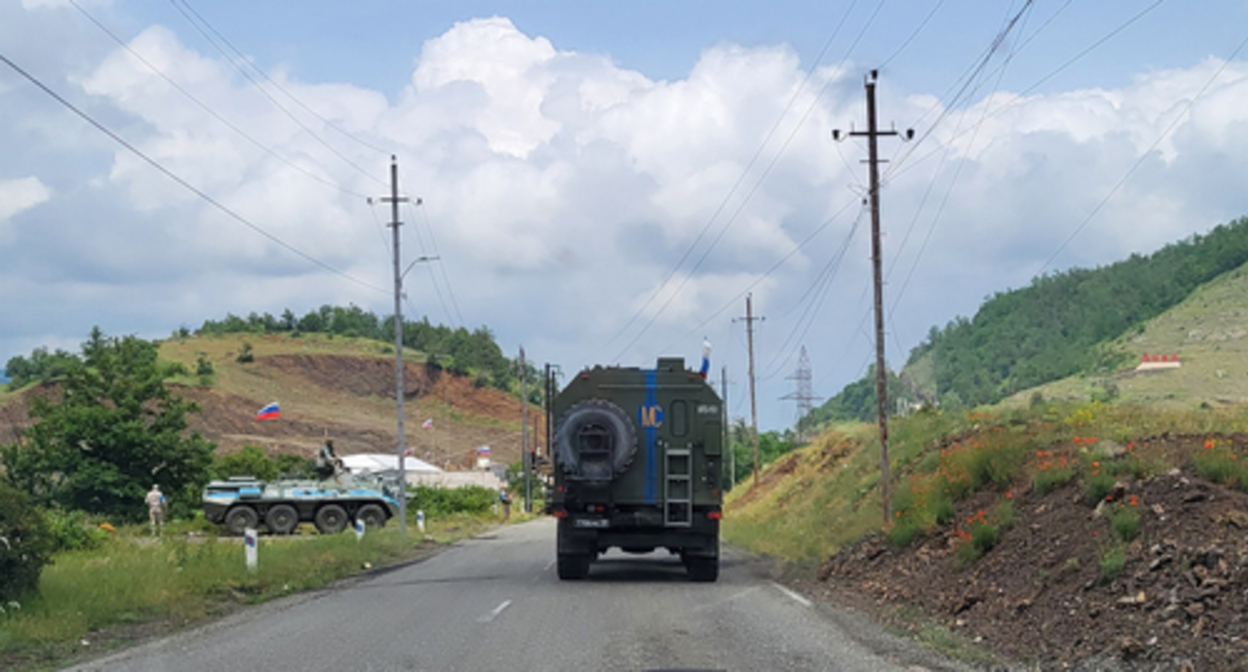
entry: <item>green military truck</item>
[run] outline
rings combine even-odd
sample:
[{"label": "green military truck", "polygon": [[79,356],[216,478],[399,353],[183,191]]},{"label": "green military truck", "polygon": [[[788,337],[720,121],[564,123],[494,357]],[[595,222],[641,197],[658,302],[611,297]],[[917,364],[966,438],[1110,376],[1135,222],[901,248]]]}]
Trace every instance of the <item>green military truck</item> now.
[{"label": "green military truck", "polygon": [[557,420],[551,448],[554,480],[547,507],[557,519],[557,568],[560,579],[583,579],[598,555],[614,547],[630,553],[648,553],[662,547],[680,555],[692,581],[717,581],[721,509],[722,437],[722,400],[698,373],[686,370],[683,358],[660,358],[655,369],[599,367],[583,370],[552,400],[551,413]]}]

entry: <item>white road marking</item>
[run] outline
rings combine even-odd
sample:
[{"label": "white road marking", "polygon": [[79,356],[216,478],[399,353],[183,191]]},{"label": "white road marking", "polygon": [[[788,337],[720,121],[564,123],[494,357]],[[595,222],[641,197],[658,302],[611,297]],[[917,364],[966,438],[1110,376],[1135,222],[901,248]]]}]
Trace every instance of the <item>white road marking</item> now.
[{"label": "white road marking", "polygon": [[477,619],[477,623],[487,623],[491,622],[501,614],[506,609],[510,606],[512,600],[505,600],[492,611],[488,614]]},{"label": "white road marking", "polygon": [[544,567],[543,572],[548,571],[556,564],[556,560],[552,560]]},{"label": "white road marking", "polygon": [[746,589],[726,598],[707,604],[700,605],[694,608],[693,612],[697,613],[706,610],[716,608],[745,596],[758,590],[761,587],[757,585]]},{"label": "white road marking", "polygon": [[812,607],[812,602],[806,598],[791,590],[773,581],[772,584],[774,586],[784,594],[805,607]]}]

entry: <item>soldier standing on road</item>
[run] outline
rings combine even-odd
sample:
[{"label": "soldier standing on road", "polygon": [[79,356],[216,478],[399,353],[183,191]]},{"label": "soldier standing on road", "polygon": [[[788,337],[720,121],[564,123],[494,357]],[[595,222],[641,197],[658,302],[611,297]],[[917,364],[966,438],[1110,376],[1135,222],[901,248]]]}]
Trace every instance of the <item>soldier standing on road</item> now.
[{"label": "soldier standing on road", "polygon": [[149,517],[153,534],[159,536],[162,530],[165,518],[166,508],[166,501],[164,496],[160,490],[159,485],[153,485],[152,489],[146,494],[145,501],[149,510]]}]

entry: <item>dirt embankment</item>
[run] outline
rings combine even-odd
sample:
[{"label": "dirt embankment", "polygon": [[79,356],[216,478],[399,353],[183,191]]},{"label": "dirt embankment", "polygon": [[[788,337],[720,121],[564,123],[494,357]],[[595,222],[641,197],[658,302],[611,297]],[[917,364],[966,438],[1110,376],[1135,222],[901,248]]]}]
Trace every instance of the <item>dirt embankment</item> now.
[{"label": "dirt embankment", "polygon": [[[341,455],[368,452],[392,453],[397,447],[397,429],[394,412],[395,385],[393,361],[385,358],[327,354],[285,354],[257,357],[220,386],[174,386],[175,393],[199,405],[201,411],[188,417],[190,427],[218,445],[217,454],[227,454],[255,444],[272,454],[289,453],[311,457],[327,437],[333,438]],[[474,385],[472,378],[453,375],[433,366],[408,362],[404,368],[405,434],[417,457],[446,468],[470,468],[475,464],[476,448],[488,444],[494,462],[510,463],[521,459],[520,400],[492,387]],[[0,443],[13,441],[31,421],[27,414],[29,395],[55,396],[58,388],[52,384],[35,387],[0,410]],[[542,410],[530,406],[530,445],[544,446],[545,424]],[[256,410],[276,399],[281,405],[280,419],[256,422]],[[421,427],[426,420],[433,420],[432,428]]]},{"label": "dirt embankment", "polygon": [[[953,530],[945,530],[897,550],[876,534],[828,559],[811,589],[893,619],[899,605],[915,605],[939,622],[1011,660],[1040,663],[1042,669],[1129,670],[1248,670],[1248,494],[1205,481],[1189,471],[1175,470],[1163,475],[1120,483],[1118,502],[1138,508],[1141,521],[1139,537],[1122,545],[1126,562],[1118,578],[1105,579],[1101,564],[1113,542],[1114,533],[1104,505],[1097,512],[1086,505],[1085,494],[1076,482],[1046,494],[1014,491],[1016,521],[993,549],[968,568],[958,569],[954,549],[959,542]],[[995,502],[998,493],[982,493],[959,505],[957,520],[965,520]]]}]

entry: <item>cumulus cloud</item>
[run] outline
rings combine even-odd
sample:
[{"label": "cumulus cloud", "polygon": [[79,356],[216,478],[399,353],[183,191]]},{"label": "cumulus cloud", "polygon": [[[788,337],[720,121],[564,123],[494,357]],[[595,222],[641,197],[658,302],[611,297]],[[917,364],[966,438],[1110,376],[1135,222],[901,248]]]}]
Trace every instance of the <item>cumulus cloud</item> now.
[{"label": "cumulus cloud", "polygon": [[0,243],[5,242],[7,230],[13,217],[48,200],[51,194],[47,187],[36,177],[32,176],[13,180],[0,180]]},{"label": "cumulus cloud", "polygon": [[[239,136],[124,50],[115,49],[68,80],[93,111],[149,156],[260,228],[356,280],[344,279],[284,249],[176,184],[122,148],[56,149],[64,163],[88,155],[89,176],[76,175],[54,202],[38,178],[0,182],[0,231],[10,230],[2,274],[56,278],[36,293],[41,301],[151,335],[225,314],[351,302],[387,312],[389,207],[368,206],[363,197],[387,194],[389,152],[398,154],[403,191],[425,204],[400,211],[408,256],[441,254],[437,285],[420,266],[407,277],[408,310],[454,323],[442,269],[469,325],[488,324],[507,344],[536,343],[567,370],[607,360],[653,321],[622,361],[641,365],[659,354],[697,355],[703,334],[722,342],[738,309],[714,313],[753,284],[756,312],[770,316],[759,341],[760,357],[784,367],[807,315],[814,322],[809,351],[823,381],[856,377],[869,349],[860,328],[869,268],[866,226],[852,227],[865,180],[859,144],[833,145],[829,131],[863,126],[861,86],[850,65],[807,72],[791,47],[720,44],[707,48],[685,78],[657,81],[603,56],[562,49],[545,37],[526,34],[505,17],[462,21],[421,47],[407,86],[394,98],[352,84],[306,82],[277,67],[270,75],[317,116],[269,86],[285,113],[217,56],[198,52],[164,26],[147,27],[128,46],[279,156]],[[896,365],[931,325],[971,312],[987,293],[1026,282],[1104,200],[1104,205],[1054,265],[1107,263],[1207,228],[1248,211],[1241,186],[1248,174],[1248,65],[1208,60],[1183,68],[1142,73],[1124,87],[1034,94],[1001,91],[950,111],[913,155],[893,143],[883,208],[891,324],[890,358]],[[889,119],[919,119],[938,102],[931,92],[880,87],[880,106]],[[55,329],[36,320],[0,337],[0,344],[23,344],[54,331],[86,333],[89,323],[57,322]],[[84,310],[102,297],[125,297],[126,315]],[[766,396],[784,395],[783,376],[776,375]],[[44,227],[37,237],[16,225],[29,219]],[[841,249],[847,250],[826,290],[824,281]],[[40,126],[33,107],[20,121],[27,128]],[[1138,163],[1135,174],[1109,199],[1113,186]],[[0,156],[0,169],[27,175],[19,166]],[[4,142],[32,142],[0,129]]]}]

